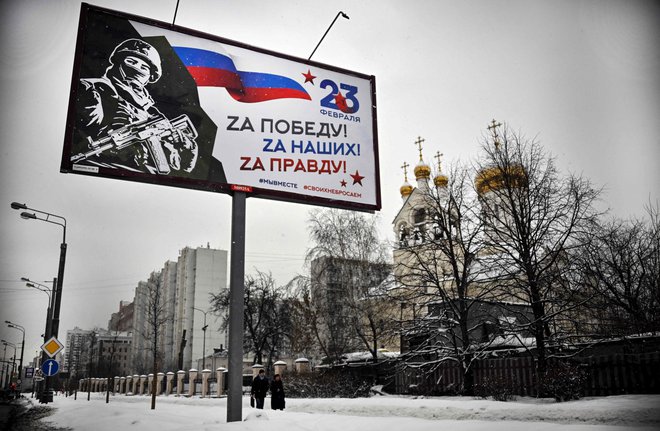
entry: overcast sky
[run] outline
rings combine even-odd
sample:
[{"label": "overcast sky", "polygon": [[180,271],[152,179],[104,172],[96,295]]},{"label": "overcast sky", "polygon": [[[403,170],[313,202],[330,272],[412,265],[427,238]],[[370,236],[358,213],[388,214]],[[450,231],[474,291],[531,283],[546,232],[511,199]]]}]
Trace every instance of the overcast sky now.
[{"label": "overcast sky", "polygon": [[[444,164],[475,158],[488,123],[494,118],[537,140],[556,157],[561,169],[582,174],[604,189],[603,204],[620,217],[643,214],[643,206],[660,198],[660,4],[656,1],[411,1],[257,1],[181,0],[175,24],[306,59],[340,9],[351,18],[338,20],[312,59],[376,77],[379,151],[383,207],[380,213],[383,236],[391,237],[391,222],[402,203],[398,190],[403,181],[402,162],[417,164],[416,136],[425,138],[424,157],[428,163],[437,151],[444,153]],[[59,173],[80,5],[79,1],[41,1],[13,0],[0,3],[0,138],[0,226],[3,246],[0,251],[0,321],[9,320],[27,327],[26,362],[41,345],[47,296],[24,286],[21,277],[47,281],[56,276],[62,229],[48,223],[22,220],[9,204],[13,201],[66,217],[68,250],[61,312],[60,339],[73,327],[106,326],[111,313],[116,311],[120,300],[132,300],[134,287],[188,245],[230,249],[231,198],[225,195]],[[308,237],[306,222],[311,206],[262,200],[247,199],[246,271],[271,271],[279,284],[302,272]],[[92,4],[168,22],[173,20],[176,1],[97,0]],[[0,338],[19,343],[20,332],[1,325]]]}]

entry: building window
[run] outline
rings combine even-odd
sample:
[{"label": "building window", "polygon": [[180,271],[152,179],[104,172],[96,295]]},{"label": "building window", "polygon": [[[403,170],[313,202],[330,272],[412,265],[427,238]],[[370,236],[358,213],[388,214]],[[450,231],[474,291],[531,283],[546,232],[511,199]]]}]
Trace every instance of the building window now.
[{"label": "building window", "polygon": [[426,209],[423,208],[415,210],[413,217],[414,224],[419,224],[425,222],[426,218]]}]

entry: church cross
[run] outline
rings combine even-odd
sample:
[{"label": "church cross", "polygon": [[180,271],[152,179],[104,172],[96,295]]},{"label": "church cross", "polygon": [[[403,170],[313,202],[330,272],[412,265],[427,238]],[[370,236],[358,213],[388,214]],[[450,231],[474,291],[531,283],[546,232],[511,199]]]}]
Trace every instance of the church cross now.
[{"label": "church cross", "polygon": [[404,175],[405,181],[406,182],[408,181],[407,176],[407,169],[410,165],[406,162],[405,161],[401,167],[404,171]]},{"label": "church cross", "polygon": [[503,124],[497,122],[495,121],[497,120],[493,119],[488,127],[487,127],[489,131],[491,131],[494,141],[494,143],[496,150],[499,150],[500,143],[499,140],[499,136],[497,132],[497,128]]},{"label": "church cross", "polygon": [[443,154],[438,151],[435,156],[435,157],[437,161],[438,168],[438,172],[441,172],[441,157],[445,155]]},{"label": "church cross", "polygon": [[419,136],[415,142],[415,145],[417,145],[419,150],[419,153],[420,161],[422,161],[422,144],[425,140],[422,138],[420,137]]}]

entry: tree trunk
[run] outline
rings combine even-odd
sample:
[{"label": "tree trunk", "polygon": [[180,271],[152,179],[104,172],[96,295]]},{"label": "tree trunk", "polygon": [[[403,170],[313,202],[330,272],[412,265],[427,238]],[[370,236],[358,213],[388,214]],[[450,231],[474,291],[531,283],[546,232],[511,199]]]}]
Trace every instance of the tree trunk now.
[{"label": "tree trunk", "polygon": [[[474,396],[474,373],[471,364],[473,355],[469,353],[462,353],[459,359],[463,374],[463,395]],[[463,339],[462,346],[462,352],[465,352],[467,346],[471,345],[469,338],[468,321],[468,312],[466,309],[464,300],[462,298],[459,305],[461,338]]]},{"label": "tree trunk", "polygon": [[463,358],[463,377],[464,381],[463,388],[463,395],[474,396],[474,370],[471,364],[473,358],[473,354],[465,354]]},{"label": "tree trunk", "polygon": [[[155,409],[156,401],[156,392],[157,394],[156,388],[158,381],[157,375],[158,371],[157,362],[157,357],[156,353],[154,353],[153,360],[153,375],[151,397],[151,409],[153,410]],[[154,351],[156,350],[154,347]]]},{"label": "tree trunk", "polygon": [[538,376],[540,377],[544,375],[547,369],[546,345],[545,340],[544,323],[545,317],[544,308],[537,291],[536,292],[532,285],[532,309],[535,320],[533,326],[536,343],[537,357],[538,360],[537,367]]}]

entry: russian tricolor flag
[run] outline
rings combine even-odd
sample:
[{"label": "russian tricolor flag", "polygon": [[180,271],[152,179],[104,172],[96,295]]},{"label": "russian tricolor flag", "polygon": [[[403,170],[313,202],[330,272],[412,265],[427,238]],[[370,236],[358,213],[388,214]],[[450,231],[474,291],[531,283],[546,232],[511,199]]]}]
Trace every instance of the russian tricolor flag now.
[{"label": "russian tricolor flag", "polygon": [[287,77],[265,73],[238,71],[232,60],[228,55],[202,49],[186,47],[172,47],[186,67],[198,86],[224,87],[235,100],[247,103],[253,103],[285,98],[294,98],[311,100],[310,96],[299,83]]}]

